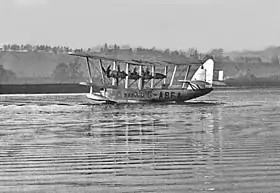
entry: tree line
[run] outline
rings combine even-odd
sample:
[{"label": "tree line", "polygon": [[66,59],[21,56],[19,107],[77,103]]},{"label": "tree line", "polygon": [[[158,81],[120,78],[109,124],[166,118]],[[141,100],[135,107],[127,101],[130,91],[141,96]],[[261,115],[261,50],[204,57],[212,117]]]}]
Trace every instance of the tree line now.
[{"label": "tree line", "polygon": [[[41,51],[57,53],[63,53],[79,51],[86,51],[91,52],[96,51],[105,53],[111,51],[125,50],[130,51],[140,51],[138,52],[145,51],[156,52],[167,53],[173,55],[195,56],[197,56],[201,55],[196,48],[190,48],[186,51],[178,50],[172,50],[168,49],[162,50],[154,47],[150,48],[145,48],[141,47],[133,48],[128,45],[119,45],[115,44],[109,45],[106,42],[105,44],[101,46],[97,46],[90,48],[83,49],[85,48],[74,49],[67,46],[59,46],[41,45],[21,44],[22,45],[16,44],[4,44],[2,47],[2,51],[7,51],[28,52],[36,52]],[[211,51],[211,53],[223,55],[223,49],[215,49]]]},{"label": "tree line", "polygon": [[[229,57],[224,55],[224,50],[221,48],[213,49],[206,53],[200,53],[197,48],[190,48],[186,51],[180,50],[174,50],[166,49],[164,50],[153,47],[151,48],[144,48],[142,47],[132,48],[128,45],[119,45],[115,44],[109,45],[106,43],[103,45],[101,45],[90,48],[84,48],[74,49],[67,46],[58,46],[42,45],[20,44],[22,45],[16,44],[4,44],[2,47],[2,51],[28,52],[48,52],[56,54],[63,53],[82,51],[92,52],[111,53],[116,53],[120,50],[125,50],[129,52],[145,52],[145,51],[156,54],[167,54],[170,56],[177,56],[189,58],[199,59],[203,59],[207,55],[211,55],[215,60],[222,61],[230,61],[246,63],[262,63],[262,58],[254,56],[253,57],[249,56],[242,56],[234,58]],[[273,58],[273,63],[277,62],[275,58]]]},{"label": "tree line", "polygon": [[42,51],[56,53],[54,54],[61,53],[65,53],[73,51],[78,51],[81,49],[77,49],[73,50],[72,48],[65,46],[58,46],[40,45],[35,45],[27,44],[23,45],[13,44],[4,44],[2,48],[2,51],[7,51],[24,52],[38,52]]}]

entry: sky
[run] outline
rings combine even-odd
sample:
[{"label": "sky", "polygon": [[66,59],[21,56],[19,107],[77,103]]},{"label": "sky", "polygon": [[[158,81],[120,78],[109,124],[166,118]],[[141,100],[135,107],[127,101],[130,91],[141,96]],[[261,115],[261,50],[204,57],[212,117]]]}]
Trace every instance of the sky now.
[{"label": "sky", "polygon": [[0,0],[0,16],[1,20],[0,37],[0,44],[33,44],[62,45],[74,48],[89,48],[106,43],[111,44],[138,46],[149,48],[155,47],[160,49],[183,50],[194,47],[201,52],[206,52],[216,48],[222,48],[226,51],[259,50],[272,46],[280,46],[280,0],[275,0]]}]

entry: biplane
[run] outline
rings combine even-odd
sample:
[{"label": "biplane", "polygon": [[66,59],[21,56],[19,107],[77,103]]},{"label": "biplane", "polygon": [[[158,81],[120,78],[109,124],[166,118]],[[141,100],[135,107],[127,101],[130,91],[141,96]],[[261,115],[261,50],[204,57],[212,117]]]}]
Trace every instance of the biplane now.
[{"label": "biplane", "polygon": [[[179,103],[205,95],[211,92],[213,84],[214,61],[211,57],[204,62],[179,62],[163,60],[156,60],[132,59],[128,60],[110,57],[105,55],[82,52],[73,52],[68,54],[70,55],[86,58],[89,82],[81,82],[80,84],[90,87],[89,92],[86,96],[90,99],[97,103],[175,103]],[[196,66],[197,68],[191,77],[190,76],[191,66]],[[95,76],[93,73],[95,70]]]}]

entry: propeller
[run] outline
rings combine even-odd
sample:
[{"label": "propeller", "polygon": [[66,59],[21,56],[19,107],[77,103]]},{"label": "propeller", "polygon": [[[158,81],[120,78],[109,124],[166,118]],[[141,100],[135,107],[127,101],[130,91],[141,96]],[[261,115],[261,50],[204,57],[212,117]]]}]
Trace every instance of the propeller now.
[{"label": "propeller", "polygon": [[110,64],[107,68],[107,73],[110,69],[111,65]]},{"label": "propeller", "polygon": [[149,74],[150,72],[147,66],[146,71],[146,73]]},{"label": "propeller", "polygon": [[110,65],[107,67],[106,74],[108,78],[112,77],[110,75],[111,68],[110,70],[111,65]]},{"label": "propeller", "polygon": [[137,74],[137,67],[135,67],[133,71],[134,74]]}]

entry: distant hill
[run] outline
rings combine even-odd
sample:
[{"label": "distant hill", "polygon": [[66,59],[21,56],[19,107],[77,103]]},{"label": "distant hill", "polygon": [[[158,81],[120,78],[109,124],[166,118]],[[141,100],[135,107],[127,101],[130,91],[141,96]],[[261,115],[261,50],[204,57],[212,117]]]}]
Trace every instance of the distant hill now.
[{"label": "distant hill", "polygon": [[36,52],[38,53],[32,52],[23,53],[17,52],[0,52],[0,64],[1,64],[7,69],[11,70],[16,73],[17,77],[49,77],[56,66],[57,65],[61,62],[69,62],[74,59],[72,57],[65,54],[56,54],[44,52]]},{"label": "distant hill", "polygon": [[[55,70],[59,64],[63,63],[67,64],[72,63],[76,60],[81,64],[79,69],[82,73],[81,77],[76,80],[66,80],[61,82],[68,83],[83,80],[88,76],[87,68],[85,64],[85,60],[82,58],[71,56],[65,53],[59,53],[57,54],[49,52],[26,52],[6,51],[2,51],[0,54],[0,63],[5,69],[10,70],[16,74],[17,79],[11,83],[45,83],[52,83],[56,82],[54,79],[53,74]],[[167,60],[174,60],[182,62],[188,60],[186,57],[175,52],[175,54],[167,53],[155,50],[144,50],[146,49],[132,51],[132,49],[119,50],[115,51],[110,49],[101,54],[121,59],[125,59],[129,60],[134,59]],[[95,59],[96,64],[98,64]]]},{"label": "distant hill", "polygon": [[[35,51],[37,52],[30,51],[26,52],[10,51],[0,51],[0,63],[5,69],[13,72],[17,78],[8,82],[12,84],[24,83],[31,84],[54,83],[58,82],[63,83],[76,83],[87,79],[87,71],[84,59],[71,56],[65,53],[55,53],[48,51]],[[273,78],[278,80],[280,76],[280,64],[279,66],[280,47],[271,47],[261,51],[249,51],[225,53],[217,58],[215,68],[220,69],[224,71],[224,77],[227,79],[240,79],[248,81],[254,81],[254,78]],[[140,48],[134,49],[128,48],[130,49],[111,49],[103,50],[103,54],[123,59],[131,59],[133,58],[155,60],[170,60],[182,62],[190,60],[196,60],[200,57],[196,55],[187,58],[186,53],[167,50],[163,51],[154,49],[148,49]],[[74,62],[80,63],[78,71],[79,71],[79,77],[72,78],[67,77],[62,80],[55,79],[53,72],[59,70],[58,66],[67,66]],[[195,70],[193,67],[192,72]]]},{"label": "distant hill", "polygon": [[235,58],[248,56],[249,57],[259,57],[261,58],[263,62],[271,62],[276,56],[279,57],[280,57],[280,47],[272,46],[263,50],[253,51],[248,50],[246,51],[236,51],[224,53],[224,55],[228,56],[233,59]]}]

